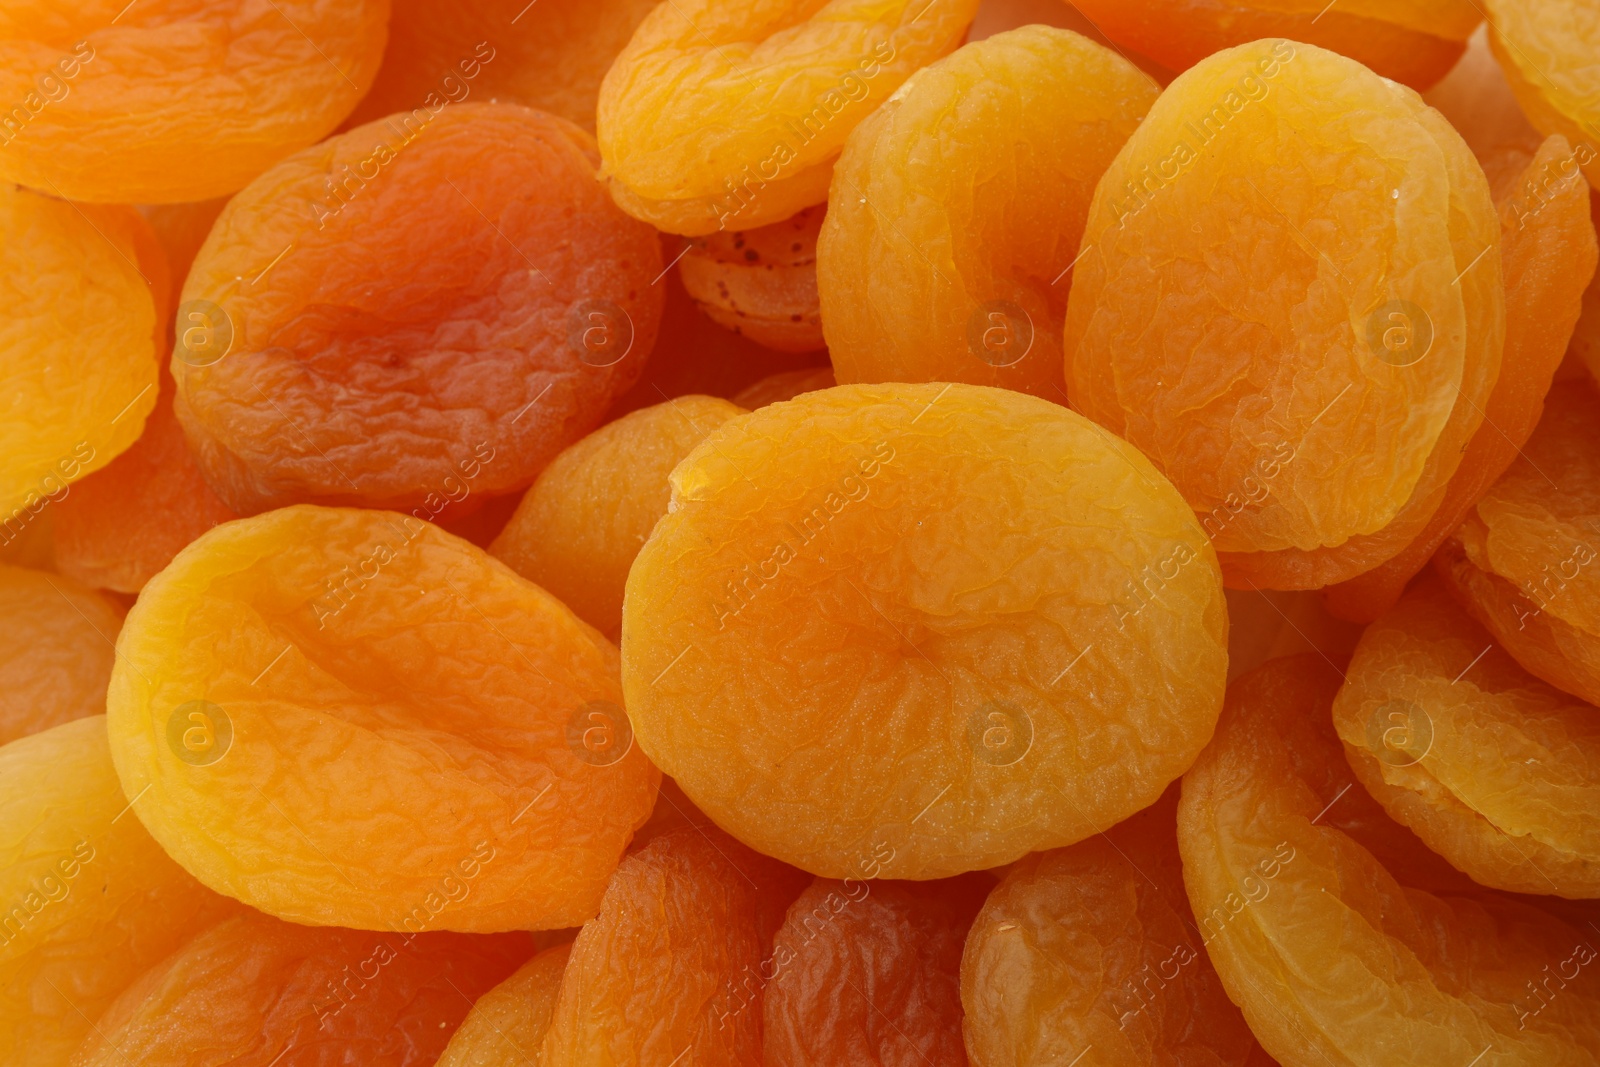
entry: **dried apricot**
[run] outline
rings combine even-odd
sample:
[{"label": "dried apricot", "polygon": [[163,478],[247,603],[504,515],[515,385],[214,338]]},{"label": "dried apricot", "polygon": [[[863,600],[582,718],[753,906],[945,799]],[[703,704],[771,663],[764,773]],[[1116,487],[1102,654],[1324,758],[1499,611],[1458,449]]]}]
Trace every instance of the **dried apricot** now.
[{"label": "dried apricot", "polygon": [[793,218],[755,229],[716,233],[696,242],[679,260],[679,268],[685,288],[712,320],[767,347],[783,351],[805,352],[824,348],[817,280],[817,241],[826,209],[819,206],[805,209]]},{"label": "dried apricot", "polygon": [[1491,47],[1530,123],[1544,135],[1563,134],[1579,152],[1579,162],[1592,183],[1600,185],[1600,134],[1595,107],[1600,90],[1600,75],[1593,58],[1600,45],[1600,5],[1590,0],[1486,0],[1485,5],[1491,30]]},{"label": "dried apricot", "polygon": [[987,386],[837,386],[732,419],[710,435],[672,473],[672,502],[629,574],[623,620],[623,685],[640,746],[719,825],[758,850],[825,877],[859,877],[869,868],[889,878],[924,880],[1007,863],[1031,851],[1071,843],[1151,802],[1189,763],[1211,733],[1226,669],[1226,616],[1215,558],[1187,505],[1135,450],[1057,404]]},{"label": "dried apricot", "polygon": [[72,720],[104,714],[106,693],[114,658],[114,643],[122,624],[123,611],[107,599],[66,577],[0,564],[0,745]]},{"label": "dried apricot", "polygon": [[514,571],[552,593],[581,618],[615,641],[620,635],[625,584],[633,559],[669,506],[671,470],[718,426],[744,411],[726,400],[690,395],[637,411],[610,423],[563,451],[539,476],[488,551]]},{"label": "dried apricot", "polygon": [[1327,591],[1330,605],[1344,617],[1367,623],[1395,604],[1410,579],[1421,571],[1490,485],[1508,468],[1538,423],[1554,375],[1563,358],[1581,309],[1584,290],[1594,275],[1597,256],[1595,229],[1589,218],[1588,191],[1565,139],[1555,135],[1528,156],[1515,149],[1504,190],[1496,189],[1502,228],[1503,271],[1506,285],[1506,337],[1499,375],[1483,409],[1483,422],[1468,443],[1441,502],[1422,531],[1402,551],[1379,566]]},{"label": "dried apricot", "polygon": [[833,163],[852,128],[897,89],[914,71],[959,46],[979,0],[779,0],[753,5],[727,0],[678,0],[657,6],[643,21],[602,82],[596,119],[600,148],[613,196],[625,211],[665,231],[690,235],[764,227],[826,200]]},{"label": "dried apricot", "polygon": [[1476,622],[1463,614],[1439,581],[1431,575],[1413,586],[1394,608],[1367,627],[1333,707],[1334,722],[1357,777],[1390,814],[1479,883],[1508,891],[1600,898],[1600,824],[1591,816],[1600,809],[1600,718],[1595,709],[1529,676]]},{"label": "dried apricot", "polygon": [[662,295],[649,283],[661,270],[657,236],[613,207],[597,179],[592,139],[568,122],[518,106],[467,103],[436,115],[402,115],[341,134],[280,164],[228,202],[183,287],[184,307],[204,317],[189,342],[180,337],[171,365],[178,387],[176,410],[210,485],[240,515],[300,501],[414,508],[445,498],[447,481],[465,484],[479,499],[523,488],[556,453],[596,425],[613,398],[635,380],[654,341]]},{"label": "dried apricot", "polygon": [[1466,52],[1446,77],[1424,93],[1424,99],[1447,118],[1480,160],[1494,150],[1510,144],[1534,152],[1543,139],[1528,122],[1490,48],[1487,25],[1480,25],[1469,38]]},{"label": "dried apricot", "polygon": [[831,367],[818,367],[782,372],[766,377],[735,394],[732,402],[750,411],[770,404],[793,399],[802,394],[832,387],[837,384]]},{"label": "dried apricot", "polygon": [[539,952],[510,977],[479,997],[453,1036],[435,1067],[509,1067],[512,1063],[538,1067],[542,1041],[550,1025],[571,948],[570,942]]},{"label": "dried apricot", "polygon": [[0,178],[86,202],[167,203],[200,200],[234,192],[278,161],[328,134],[369,88],[384,51],[389,0],[275,0],[263,7],[234,0],[205,3],[158,0],[129,4],[116,0],[64,5],[46,0],[12,0],[0,14],[0,98],[12,107],[0,125]]},{"label": "dried apricot", "polygon": [[1498,375],[1505,320],[1498,219],[1481,169],[1457,134],[1414,93],[1333,52],[1280,40],[1255,42],[1207,58],[1173,81],[1119,155],[1097,188],[1070,297],[1065,333],[1068,387],[1073,406],[1145,452],[1201,515],[1231,585],[1308,590],[1353,577],[1391,558],[1421,531],[1443,498]]},{"label": "dried apricot", "polygon": [[412,517],[376,511],[299,506],[221,525],[193,543],[146,586],[123,629],[108,698],[113,753],[128,794],[143,796],[137,813],[169,853],[204,883],[291,922],[373,929],[488,931],[570,927],[591,917],[632,832],[649,814],[658,774],[633,746],[620,700],[616,649],[554,599],[472,546]]},{"label": "dried apricot", "polygon": [[1154,102],[1160,89],[1148,76],[1114,53],[1070,31],[1032,25],[971,44],[922,70],[851,134],[834,172],[829,208],[818,250],[818,277],[829,349],[839,381],[955,381],[1001,386],[1058,399],[1062,396],[1059,324],[1065,315],[1068,285],[1062,282],[1077,256],[1096,183]]},{"label": "dried apricot", "polygon": [[1263,38],[1286,38],[1338,52],[1389,78],[1423,90],[1441,79],[1455,65],[1482,16],[1473,0],[1345,0],[1336,6],[1323,0],[1201,0],[1071,0],[1108,37],[1180,73],[1221,50]]},{"label": "dried apricot", "polygon": [[439,109],[474,97],[521,104],[557,115],[593,132],[601,80],[656,0],[475,0],[467,4],[430,0],[393,0],[388,46],[372,89],[351,115],[351,126],[417,108]]},{"label": "dried apricot", "polygon": [[1361,787],[1353,784],[1329,715],[1340,677],[1315,656],[1277,659],[1234,682],[1214,740],[1184,778],[1177,825],[1186,889],[1212,964],[1264,1050],[1286,1065],[1345,1063],[1358,1067],[1391,1067],[1395,1064],[1592,1064],[1600,1053],[1600,994],[1591,978],[1569,984],[1547,1002],[1530,995],[1546,972],[1595,958],[1585,934],[1543,909],[1505,894],[1471,887],[1432,890],[1418,873],[1431,854],[1407,830],[1387,819]]},{"label": "dried apricot", "polygon": [[157,329],[157,273],[146,265],[149,253],[139,245],[150,235],[135,211],[129,208],[80,206],[0,183],[0,296],[6,309],[0,328],[0,379],[7,384],[0,396],[0,521],[9,533],[18,532],[43,508],[66,493],[69,484],[102,467],[134,443],[155,403],[157,378],[154,339]]},{"label": "dried apricot", "polygon": [[[1571,345],[1571,353],[1581,362],[1591,381],[1600,385],[1600,271],[1584,293],[1580,318],[1574,329]],[[1600,192],[1592,192],[1590,196],[1591,219],[1597,231],[1600,231]]]},{"label": "dried apricot", "polygon": [[475,1000],[511,974],[533,951],[527,934],[381,933],[301,927],[257,913],[233,918],[200,933],[130,986],[107,1010],[72,1058],[72,1067],[177,1067],[224,1062],[242,1067],[300,1067],[336,1063],[358,1063],[371,1067],[432,1067]]},{"label": "dried apricot", "polygon": [[961,978],[968,1052],[975,1067],[1025,1067],[1082,1062],[1108,1064],[1243,1064],[1260,1051],[1237,1008],[1230,1002],[1204,950],[1185,896],[1175,833],[1176,789],[1170,789],[1161,801],[1105,833],[1068,848],[1029,856],[1011,868],[986,902],[967,938]]},{"label": "dried apricot", "polygon": [[0,917],[0,1063],[8,1067],[62,1067],[104,1009],[135,979],[206,924],[241,909],[201,886],[168,857],[133,816],[110,759],[103,715],[67,723],[0,747]]},{"label": "dried apricot", "polygon": [[768,963],[772,935],[804,881],[798,873],[740,846],[714,828],[671,830],[623,861],[608,887],[598,917],[586,924],[573,944],[552,1020],[538,1059],[539,1067],[606,1067],[683,1062],[702,1067],[763,1067],[759,971]]}]

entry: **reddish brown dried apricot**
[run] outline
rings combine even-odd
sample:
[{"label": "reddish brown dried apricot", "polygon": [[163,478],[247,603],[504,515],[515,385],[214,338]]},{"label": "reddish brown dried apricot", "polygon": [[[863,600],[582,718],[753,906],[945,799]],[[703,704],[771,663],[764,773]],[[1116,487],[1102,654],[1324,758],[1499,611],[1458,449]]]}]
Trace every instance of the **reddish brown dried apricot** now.
[{"label": "reddish brown dried apricot", "polygon": [[712,320],[767,347],[783,351],[806,352],[824,348],[817,282],[817,241],[826,208],[819,206],[803,210],[793,218],[755,229],[715,233],[695,243],[678,262],[685,288]]},{"label": "reddish brown dried apricot", "polygon": [[0,745],[75,719],[104,714],[106,693],[114,658],[114,644],[122,624],[122,609],[68,577],[0,564]]},{"label": "reddish brown dried apricot", "polygon": [[510,1067],[513,1063],[537,1067],[543,1039],[550,1025],[571,948],[570,942],[541,951],[510,977],[479,997],[434,1067]]}]

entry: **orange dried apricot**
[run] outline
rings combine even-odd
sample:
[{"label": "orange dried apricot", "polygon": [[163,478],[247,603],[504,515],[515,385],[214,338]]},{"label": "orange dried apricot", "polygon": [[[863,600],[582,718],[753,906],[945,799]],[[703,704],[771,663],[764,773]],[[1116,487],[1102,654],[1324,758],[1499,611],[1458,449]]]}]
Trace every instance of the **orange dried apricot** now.
[{"label": "orange dried apricot", "polygon": [[200,200],[234,192],[279,160],[329,134],[370,86],[384,49],[389,0],[273,0],[264,7],[235,0],[201,3],[192,0],[100,0],[64,5],[46,0],[11,0],[0,13],[0,98],[10,108],[0,123],[0,178],[82,201],[160,203]]},{"label": "orange dried apricot", "polygon": [[301,927],[256,913],[237,917],[203,931],[136,981],[108,1008],[72,1059],[72,1067],[179,1067],[222,1062],[253,1067],[307,1067],[330,1063],[358,1063],[372,1067],[432,1067],[476,999],[510,975],[533,949],[527,934],[471,935],[441,932],[412,935]]},{"label": "orange dried apricot", "polygon": [[1185,885],[1202,938],[1224,987],[1267,1053],[1287,1065],[1339,1063],[1360,1067],[1391,1067],[1395,1064],[1592,1064],[1600,1053],[1600,992],[1588,975],[1545,1002],[1530,994],[1536,983],[1585,950],[1591,936],[1521,899],[1470,885],[1432,889],[1422,872],[1430,854],[1407,830],[1387,819],[1360,785],[1353,784],[1329,715],[1340,677],[1313,655],[1275,660],[1233,683],[1215,739],[1184,778],[1177,822]]},{"label": "orange dried apricot", "polygon": [[1600,397],[1589,383],[1579,381],[1551,390],[1541,422],[1504,475],[1484,494],[1436,558],[1436,567],[1461,603],[1528,672],[1592,704],[1600,702]]},{"label": "orange dried apricot", "polygon": [[1484,406],[1482,423],[1468,443],[1443,499],[1424,528],[1402,551],[1379,566],[1328,590],[1329,604],[1342,616],[1366,623],[1395,604],[1410,579],[1421,571],[1490,485],[1510,466],[1538,423],[1554,376],[1561,362],[1581,310],[1584,290],[1594,275],[1597,256],[1595,229],[1589,218],[1587,184],[1575,168],[1571,150],[1565,139],[1554,135],[1529,157],[1516,152],[1503,188],[1496,188],[1502,227],[1503,270],[1506,288],[1506,337],[1499,375]]},{"label": "orange dried apricot", "polygon": [[510,977],[479,997],[453,1036],[435,1067],[508,1067],[514,1063],[537,1067],[543,1039],[549,1028],[571,948],[571,942],[540,951]]},{"label": "orange dried apricot", "polygon": [[168,858],[131,812],[110,758],[103,715],[67,723],[0,747],[0,1063],[8,1067],[62,1067],[104,1009],[135,979],[206,924],[240,909],[203,887]]},{"label": "orange dried apricot", "polygon": [[477,0],[467,4],[425,0],[393,0],[388,45],[373,87],[351,115],[350,126],[422,107],[435,111],[474,98],[523,104],[560,116],[592,132],[601,82],[611,65],[657,0]]},{"label": "orange dried apricot", "polygon": [[1457,62],[1482,15],[1473,0],[1346,0],[1333,6],[1324,0],[1139,0],[1072,0],[1073,5],[1089,17],[1102,32],[1118,43],[1134,49],[1176,71],[1184,71],[1218,51],[1263,38],[1286,38],[1344,54],[1388,78],[1423,90],[1441,79]]},{"label": "orange dried apricot", "polygon": [[1076,259],[1096,183],[1157,98],[1159,87],[1124,58],[1070,31],[1032,25],[971,44],[922,70],[851,134],[834,172],[829,208],[818,250],[818,278],[829,350],[839,381],[955,381],[1000,386],[1058,399],[1063,395],[1059,353],[1069,285],[1063,280]]},{"label": "orange dried apricot", "polygon": [[0,295],[7,310],[0,328],[0,377],[7,385],[0,397],[0,521],[8,534],[19,533],[49,502],[67,493],[69,484],[102,467],[134,443],[155,403],[157,378],[154,339],[159,328],[157,294],[165,279],[149,263],[148,230],[131,208],[81,206],[0,183]]},{"label": "orange dried apricot", "polygon": [[1331,51],[1281,40],[1256,42],[1206,58],[1172,83],[1119,154],[1097,189],[1070,297],[1065,333],[1068,389],[1073,406],[1143,451],[1190,502],[1216,544],[1229,585],[1308,590],[1353,577],[1391,558],[1421,531],[1443,498],[1497,377],[1505,328],[1498,219],[1481,169],[1457,134],[1414,93]]},{"label": "orange dried apricot", "polygon": [[665,231],[690,235],[764,227],[826,200],[833,163],[852,128],[891,95],[914,71],[959,46],[979,0],[769,0],[753,5],[730,0],[674,0],[647,15],[602,82],[597,113],[598,138],[611,193],[625,211]]},{"label": "orange dried apricot", "polygon": [[562,452],[541,473],[488,551],[517,573],[549,591],[584,620],[615,641],[620,636],[625,583],[635,556],[669,506],[671,470],[717,427],[745,410],[723,399],[689,395],[631,413],[599,429]]},{"label": "orange dried apricot", "polygon": [[1562,134],[1573,144],[1590,182],[1600,185],[1600,127],[1595,106],[1600,90],[1600,75],[1593,58],[1600,45],[1600,5],[1590,0],[1484,0],[1491,31],[1491,45],[1518,100],[1532,125],[1544,135]]},{"label": "orange dried apricot", "polygon": [[609,885],[598,916],[584,926],[572,946],[551,1023],[538,1058],[539,1067],[602,1067],[681,1062],[703,1067],[763,1067],[759,973],[768,962],[772,936],[804,881],[798,873],[743,847],[716,830],[687,827],[666,833],[623,861]]},{"label": "orange dried apricot", "polygon": [[0,745],[76,719],[103,714],[115,647],[124,612],[114,603],[67,577],[0,563]]},{"label": "orange dried apricot", "polygon": [[793,399],[802,394],[832,387],[837,384],[831,367],[818,367],[782,372],[766,377],[735,394],[732,402],[747,410],[752,410],[772,404]]},{"label": "orange dried apricot", "polygon": [[629,572],[623,619],[623,684],[638,743],[716,823],[756,849],[824,877],[859,877],[867,867],[894,878],[924,880],[1011,862],[1029,851],[1071,843],[1155,800],[1210,737],[1226,670],[1226,616],[1214,555],[1185,503],[1137,452],[1062,406],[979,385],[837,386],[731,419],[702,442],[672,473],[672,503]]},{"label": "orange dried apricot", "polygon": [[633,746],[620,700],[617,650],[558,602],[473,546],[409,516],[373,511],[298,506],[218,526],[184,550],[143,590],[124,627],[107,700],[113,752],[127,792],[143,796],[137,813],[171,855],[206,884],[291,922],[373,929],[491,931],[570,927],[591,917],[633,831],[649,815],[658,773]]},{"label": "orange dried apricot", "polygon": [[[1583,294],[1581,317],[1574,328],[1569,356],[1576,358],[1582,365],[1591,381],[1600,384],[1600,271]],[[1592,192],[1590,196],[1591,219],[1597,231],[1600,231],[1600,192]]]},{"label": "orange dried apricot", "polygon": [[1428,575],[1365,631],[1333,707],[1334,722],[1356,775],[1389,814],[1479,883],[1508,891],[1600,898],[1600,825],[1592,816],[1600,807],[1600,718],[1595,709],[1531,677],[1471,618],[1463,614],[1438,579]]},{"label": "orange dried apricot", "polygon": [[819,205],[802,211],[793,218],[755,229],[716,233],[695,242],[679,261],[679,270],[686,289],[710,319],[767,347],[783,351],[806,352],[824,348],[817,282],[817,241],[826,210]]},{"label": "orange dried apricot", "polygon": [[966,1067],[960,994],[960,969],[964,939],[992,881],[979,874],[944,882],[918,883],[816,879],[791,905],[762,971],[765,1067],[809,1067],[824,1063],[859,1064],[868,1067]]},{"label": "orange dried apricot", "polygon": [[240,515],[301,501],[415,508],[438,496],[446,480],[465,481],[479,498],[522,489],[555,454],[597,424],[612,399],[634,381],[654,341],[662,294],[649,283],[661,270],[656,234],[617,211],[596,179],[593,140],[567,121],[513,105],[467,103],[433,116],[400,115],[341,134],[278,165],[228,202],[183,286],[184,308],[204,317],[188,342],[181,334],[171,364],[178,389],[176,410],[210,485]]}]

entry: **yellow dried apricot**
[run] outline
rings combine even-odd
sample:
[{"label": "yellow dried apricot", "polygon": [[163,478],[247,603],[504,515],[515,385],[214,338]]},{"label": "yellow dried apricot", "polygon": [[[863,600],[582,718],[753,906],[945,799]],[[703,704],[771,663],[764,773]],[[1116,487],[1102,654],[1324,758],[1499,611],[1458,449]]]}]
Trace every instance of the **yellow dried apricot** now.
[{"label": "yellow dried apricot", "polygon": [[571,948],[570,942],[541,951],[511,976],[478,998],[434,1067],[509,1067],[513,1064],[539,1067],[541,1045],[550,1025]]},{"label": "yellow dried apricot", "polygon": [[1076,259],[1096,183],[1159,95],[1156,83],[1120,56],[1070,31],[1030,25],[971,44],[922,70],[852,133],[838,162],[818,253],[818,278],[830,354],[840,382],[957,381],[1006,387],[1059,400],[1064,394],[1059,356],[1069,285],[1064,279]]},{"label": "yellow dried apricot", "polygon": [[114,644],[122,624],[123,611],[107,599],[67,577],[0,564],[0,745],[72,720],[104,714],[106,693],[114,658]]},{"label": "yellow dried apricot", "polygon": [[1211,733],[1226,669],[1226,612],[1213,554],[1188,507],[1138,452],[1058,404],[981,385],[836,386],[724,422],[672,472],[672,502],[629,574],[623,618],[623,685],[638,742],[708,815],[747,844],[820,876],[930,879],[1009,862],[1030,851],[1072,843],[1148,804],[1186,767]]},{"label": "yellow dried apricot", "polygon": [[1545,135],[1563,134],[1579,152],[1579,162],[1592,183],[1600,185],[1600,117],[1595,108],[1600,94],[1600,75],[1593,58],[1600,45],[1600,3],[1588,0],[1484,0],[1491,31],[1491,45],[1518,100],[1532,125]]},{"label": "yellow dried apricot", "polygon": [[697,241],[678,261],[684,287],[712,320],[767,347],[782,351],[805,352],[824,348],[817,280],[817,242],[824,218],[823,206],[806,209],[790,219],[755,229],[716,233]]},{"label": "yellow dried apricot", "polygon": [[616,649],[549,595],[479,549],[411,517],[376,511],[299,506],[221,525],[194,542],[146,586],[123,629],[108,699],[113,754],[128,793],[143,796],[137,813],[171,855],[206,884],[291,922],[370,929],[487,931],[570,927],[591,917],[633,831],[648,816],[659,774],[634,747],[620,700]]}]

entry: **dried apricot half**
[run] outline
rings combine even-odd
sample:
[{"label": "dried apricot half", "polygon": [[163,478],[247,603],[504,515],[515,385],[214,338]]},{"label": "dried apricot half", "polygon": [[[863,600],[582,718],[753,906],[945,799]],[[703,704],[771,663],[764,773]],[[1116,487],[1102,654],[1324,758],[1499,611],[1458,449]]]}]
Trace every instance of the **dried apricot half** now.
[{"label": "dried apricot half", "polygon": [[541,1045],[550,1025],[571,948],[570,942],[541,951],[496,987],[479,996],[434,1067],[509,1067],[515,1063],[538,1067]]},{"label": "dried apricot half", "polygon": [[805,352],[824,348],[817,275],[817,243],[826,210],[819,205],[805,210],[790,219],[755,229],[716,233],[695,242],[679,261],[679,269],[685,288],[710,319],[767,347],[783,351]]},{"label": "dried apricot half", "polygon": [[1593,59],[1600,46],[1600,5],[1591,0],[1485,0],[1491,32],[1491,45],[1518,100],[1532,125],[1545,135],[1561,133],[1581,152],[1580,163],[1592,184],[1600,185],[1600,73]]},{"label": "dried apricot half", "polygon": [[113,753],[128,794],[143,796],[137,813],[171,855],[206,884],[291,922],[370,929],[487,931],[571,927],[591,917],[633,831],[649,814],[659,774],[634,747],[620,700],[616,649],[549,595],[466,542],[410,517],[386,512],[299,506],[221,525],[188,547],[143,590],[122,631],[108,701]]},{"label": "dried apricot half", "polygon": [[1001,386],[1059,399],[1063,391],[1058,357],[1069,284],[1064,279],[1077,256],[1096,183],[1160,93],[1155,81],[1115,53],[1067,30],[1029,25],[971,44],[922,70],[853,132],[837,165],[818,255],[818,278],[830,355],[840,381],[955,381]]},{"label": "dried apricot half", "polygon": [[191,0],[94,0],[66,5],[46,0],[10,0],[0,12],[0,96],[11,109],[0,122],[0,178],[86,202],[165,203],[201,200],[234,192],[278,161],[331,132],[369,88],[384,51],[389,0],[273,0],[265,5],[226,0],[198,3]]},{"label": "dried apricot half", "polygon": [[104,714],[106,693],[114,658],[114,644],[122,624],[122,608],[70,578],[27,568],[0,565],[0,745],[72,720]]},{"label": "dried apricot half", "polygon": [[653,231],[618,212],[593,174],[598,161],[589,135],[567,121],[514,105],[466,103],[432,114],[425,108],[342,133],[275,166],[228,203],[188,274],[171,368],[177,383],[176,411],[210,485],[240,515],[297,502],[418,508],[452,479],[482,498],[522,489],[555,454],[598,423],[611,400],[635,380],[653,343],[661,305],[659,243]]},{"label": "dried apricot half", "polygon": [[978,0],[782,0],[751,5],[740,0],[674,0],[647,15],[602,82],[597,115],[599,144],[612,194],[625,211],[668,232],[699,236],[722,230],[748,230],[784,220],[827,199],[832,166],[850,131],[918,69],[959,46],[978,6]]},{"label": "dried apricot half", "polygon": [[672,502],[629,574],[623,619],[623,685],[640,746],[713,820],[753,847],[823,877],[938,878],[1013,861],[1027,852],[1074,842],[1150,803],[1191,761],[1212,732],[1226,670],[1226,614],[1215,558],[1187,505],[1138,452],[1057,403],[980,385],[836,386],[724,422],[672,472]]},{"label": "dried apricot half", "polygon": [[1097,187],[1069,300],[1065,334],[1068,389],[1073,406],[1143,451],[1189,501],[1217,546],[1230,585],[1310,590],[1360,574],[1392,557],[1422,530],[1442,500],[1498,375],[1505,328],[1499,223],[1483,172],[1458,135],[1413,92],[1325,49],[1279,40],[1243,45],[1205,59],[1172,82]]}]

